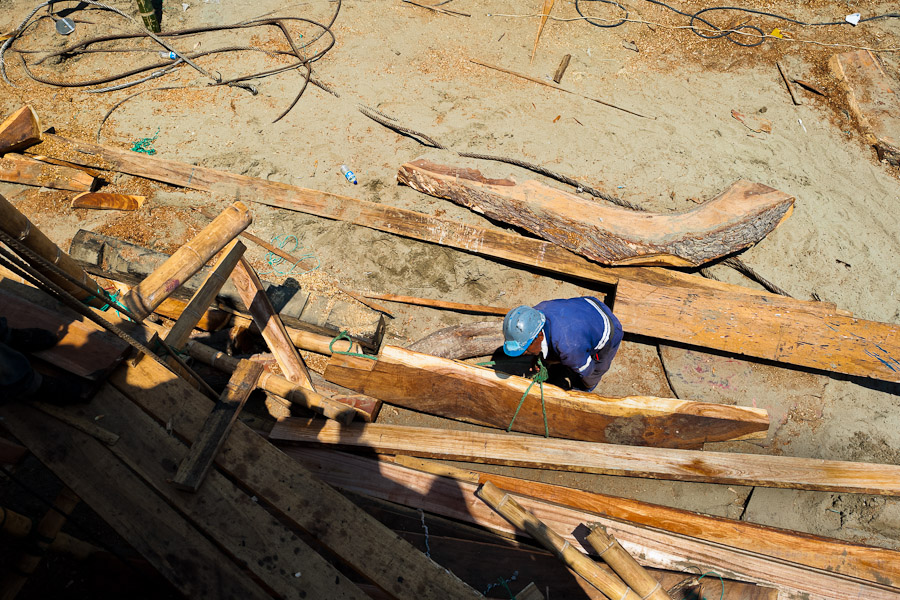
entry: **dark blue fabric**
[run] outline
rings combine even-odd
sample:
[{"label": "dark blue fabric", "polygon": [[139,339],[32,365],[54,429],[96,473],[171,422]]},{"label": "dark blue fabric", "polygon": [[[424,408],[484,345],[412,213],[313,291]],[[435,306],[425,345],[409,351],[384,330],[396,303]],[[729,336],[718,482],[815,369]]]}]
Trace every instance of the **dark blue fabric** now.
[{"label": "dark blue fabric", "polygon": [[[620,322],[603,302],[593,297],[551,300],[539,303],[534,307],[546,315],[546,322],[543,329],[549,353],[548,360],[559,362],[573,371],[574,376],[573,387],[585,390],[593,390],[608,370],[622,340],[623,330]],[[612,330],[607,333],[606,324],[598,308],[608,317],[609,325]],[[607,342],[598,350],[597,346],[606,336]]]}]

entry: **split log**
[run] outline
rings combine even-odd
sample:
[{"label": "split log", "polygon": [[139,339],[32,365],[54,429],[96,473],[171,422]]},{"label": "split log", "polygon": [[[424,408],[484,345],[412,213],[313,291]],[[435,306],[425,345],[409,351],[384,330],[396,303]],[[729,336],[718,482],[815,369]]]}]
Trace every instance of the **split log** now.
[{"label": "split log", "polygon": [[145,200],[145,196],[128,195],[108,193],[85,192],[74,197],[71,204],[71,208],[94,209],[126,210],[131,211],[139,209],[143,204]]},{"label": "split log", "polygon": [[0,156],[10,152],[16,152],[41,142],[40,120],[30,105],[26,105],[7,118],[0,126]]},{"label": "split log", "polygon": [[591,528],[591,533],[585,538],[598,555],[612,568],[626,584],[636,592],[642,600],[671,600],[670,596],[662,587],[659,581],[647,572],[621,545],[612,535],[608,533],[602,524],[597,524]]},{"label": "split log", "polygon": [[[723,544],[710,543],[694,538],[607,517],[601,509],[574,510],[555,502],[546,502],[515,493],[517,501],[566,537],[570,544],[580,544],[574,533],[586,522],[602,522],[643,565],[691,572],[712,570],[726,578],[755,582],[835,600],[857,600],[863,596],[868,600],[895,600],[900,592],[896,579],[865,580],[766,556],[755,552],[735,549]],[[328,451],[286,447],[284,451],[319,474],[324,481],[348,492],[364,494],[479,526],[501,534],[516,533],[515,529],[475,497],[477,485],[413,471],[399,466],[364,457]],[[812,554],[820,552],[814,543],[808,543],[805,547]],[[820,561],[839,560],[839,555],[818,557]],[[494,475],[484,474],[485,480],[492,480]],[[833,539],[836,548],[841,543]]]},{"label": "split log", "polygon": [[787,218],[793,210],[794,198],[767,186],[740,180],[717,197],[693,209],[681,213],[665,214],[638,212],[588,199],[530,180],[520,184],[510,179],[488,179],[475,169],[449,167],[417,159],[400,167],[398,180],[416,190],[469,208],[492,219],[526,229],[536,235],[595,261],[611,265],[639,265],[698,266],[754,245]]},{"label": "split log", "polygon": [[123,304],[140,319],[144,319],[176,289],[189,279],[217,253],[236,237],[252,220],[249,210],[242,202],[235,202],[195,236],[191,241],[181,247],[164,263],[122,298]]},{"label": "split log", "polygon": [[829,66],[846,94],[849,107],[860,126],[869,143],[874,146],[880,160],[885,160],[894,165],[900,164],[900,98],[894,90],[889,77],[875,55],[868,49],[834,55],[829,62]]},{"label": "split log", "polygon": [[40,271],[48,278],[82,302],[92,307],[101,308],[107,306],[105,293],[69,255],[64,252],[45,235],[27,218],[12,205],[7,199],[0,195],[0,230],[27,246],[31,251],[52,263],[90,289],[96,289],[95,293],[91,294],[63,277],[50,272],[45,272],[45,268],[39,263],[23,256],[22,259]]},{"label": "split log", "polygon": [[608,597],[623,600],[642,600],[640,596],[616,577],[611,576],[600,568],[591,560],[533,514],[525,509],[512,497],[489,482],[484,482],[476,492],[476,495],[518,529],[526,532],[558,557],[575,572]]},{"label": "split log", "polygon": [[269,439],[356,448],[388,454],[406,454],[420,457],[576,472],[701,482],[893,496],[900,496],[900,466],[830,460],[615,445],[517,435],[372,424],[352,424],[342,428],[332,423],[289,418],[279,421],[270,432]]},{"label": "split log", "polygon": [[437,331],[408,346],[408,350],[443,358],[461,360],[469,358],[491,355],[502,346],[504,339],[502,332],[496,321],[487,321],[448,327]]},{"label": "split log", "polygon": [[[354,505],[340,494],[238,421],[216,459],[216,467],[241,483],[241,487],[268,505],[289,524],[310,532],[317,541],[360,574],[399,600],[443,600],[447,598],[478,598],[479,594],[464,584]],[[111,383],[162,424],[172,422],[176,435],[187,440],[194,440],[208,413],[210,401],[154,361],[144,360],[136,367],[121,368],[111,376]],[[362,532],[360,536],[347,536],[348,531]],[[265,465],[265,468],[252,468],[252,465]],[[320,512],[308,507],[323,507]],[[190,543],[177,546],[190,548]]]},{"label": "split log", "polygon": [[[675,448],[700,448],[706,442],[764,436],[769,424],[767,412],[761,409],[686,401],[677,399],[636,396],[611,398],[580,391],[566,391],[553,385],[533,386],[530,379],[505,374],[486,368],[418,353],[392,346],[384,346],[377,360],[338,354],[331,356],[324,377],[334,383],[409,409],[477,424],[505,428],[511,424],[514,431],[538,434],[545,434],[544,413],[551,437],[610,443]],[[521,399],[527,390],[529,395],[522,404]]]},{"label": "split log", "polygon": [[[618,316],[624,304],[630,304],[628,322],[620,316],[627,333],[655,337],[660,325],[652,320],[644,324],[640,311],[645,290],[632,288],[632,282],[659,286],[678,280],[680,287],[716,297],[720,304],[711,303],[702,314],[689,308],[694,296],[684,296],[668,305],[668,321],[678,320],[683,329],[674,341],[696,346],[697,332],[708,329],[707,318],[711,315],[731,324],[729,335],[708,336],[703,340],[707,348],[833,372],[900,383],[900,370],[893,362],[900,353],[900,326],[852,318],[840,312],[836,313],[844,319],[838,332],[830,327],[832,314],[818,303],[794,300],[761,291],[710,281],[699,276],[673,273],[665,269],[636,267],[606,268],[548,242],[375,203],[152,157],[81,141],[74,141],[52,136],[53,142],[78,151],[71,154],[79,160],[98,164],[101,160],[121,171],[193,189],[234,194],[267,205],[348,222],[405,237],[416,239],[587,281],[617,286],[615,308]],[[803,331],[796,331],[782,312],[785,306],[813,316]],[[776,336],[754,334],[760,328],[778,332]],[[846,344],[846,340],[871,340],[871,344]],[[617,295],[634,290],[626,303]],[[752,314],[745,311],[743,306],[753,305]],[[822,359],[822,351],[826,349],[831,357]]]},{"label": "split log", "polygon": [[49,164],[20,155],[12,153],[8,153],[0,158],[0,181],[32,186],[79,192],[87,192],[92,190],[95,184],[96,179],[79,169]]}]

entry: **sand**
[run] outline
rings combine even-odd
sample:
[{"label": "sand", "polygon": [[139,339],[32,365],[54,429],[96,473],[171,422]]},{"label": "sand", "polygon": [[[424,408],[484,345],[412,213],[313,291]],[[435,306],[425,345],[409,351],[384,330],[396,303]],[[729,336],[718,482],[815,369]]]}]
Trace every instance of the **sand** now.
[{"label": "sand", "polygon": [[[315,76],[340,94],[338,98],[311,85],[287,117],[271,123],[293,100],[304,78],[295,71],[255,81],[259,95],[228,87],[207,87],[208,80],[187,67],[141,87],[97,95],[28,81],[16,56],[8,53],[10,77],[18,88],[0,84],[0,113],[8,114],[28,101],[46,124],[64,134],[93,139],[106,112],[132,92],[162,85],[194,85],[192,89],[144,93],[120,106],[102,127],[101,141],[122,147],[155,134],[156,155],[489,226],[489,222],[465,209],[395,184],[398,165],[418,157],[480,169],[487,177],[535,178],[560,188],[565,186],[510,165],[459,158],[454,151],[483,152],[532,161],[659,212],[684,210],[716,195],[738,178],[760,182],[796,196],[795,214],[760,243],[742,254],[744,261],[798,298],[819,297],[863,318],[899,323],[900,172],[879,161],[849,116],[825,64],[833,53],[859,47],[900,47],[900,20],[884,20],[853,27],[803,27],[746,15],[716,15],[717,23],[755,22],[768,33],[777,26],[788,36],[835,46],[769,39],[759,48],[740,47],[725,40],[704,40],[681,28],[685,20],[647,2],[627,1],[631,18],[652,21],[599,29],[580,20],[547,22],[533,65],[529,63],[540,2],[456,0],[443,6],[472,16],[443,15],[398,1],[366,2],[344,1],[334,27],[335,47],[314,65]],[[647,341],[627,338],[620,356],[599,391],[614,394],[677,394],[697,400],[759,406],[770,410],[773,425],[766,441],[718,445],[717,449],[900,464],[899,386],[785,369],[692,351],[658,348]],[[438,246],[415,242],[356,226],[255,205],[252,231],[263,237],[294,235],[320,262],[318,274],[351,289],[501,306],[604,292]],[[848,495],[524,472],[520,475],[716,514],[900,549],[900,501]],[[229,199],[153,184],[144,207],[132,216],[69,209],[64,193],[0,184],[0,190],[65,248],[78,228],[105,231],[170,252],[206,221],[194,207],[223,207]],[[238,1],[165,3],[166,28],[233,23],[269,12],[327,21],[336,2]],[[439,328],[484,318],[393,304],[386,341],[404,346]],[[124,55],[98,54],[34,67],[43,76],[68,81],[98,77],[154,57],[156,51]],[[111,14],[89,11],[70,40],[57,37],[46,18],[21,41],[22,48],[58,48],[79,36],[127,28],[127,22]],[[644,118],[473,64],[473,58],[546,80],[566,53],[573,55],[562,86],[653,118]],[[177,40],[180,49],[240,45],[285,47],[272,27]],[[847,4],[819,0],[802,4],[751,1],[748,5],[809,20],[843,20]],[[261,53],[244,52],[200,60],[204,68],[231,77],[284,63]],[[359,103],[378,109],[404,126],[431,135],[449,149],[430,149],[365,117],[356,108]],[[799,90],[803,105],[793,105],[774,62],[780,60],[791,75],[828,91],[827,99]],[[21,0],[5,0],[0,31],[12,30],[35,4]],[[448,426],[438,419],[386,408],[384,421]],[[731,116],[731,110],[771,122],[771,133],[755,132]],[[853,7],[865,16],[894,10],[888,2],[860,2]],[[755,285],[727,267],[714,266],[711,271],[726,282]],[[609,6],[583,2],[583,11],[609,19],[617,14]],[[556,2],[554,17],[577,18],[573,2]],[[358,186],[350,185],[338,170],[345,163],[357,174]],[[108,188],[127,191],[134,178],[116,177]],[[888,71],[897,77],[897,54],[882,53]],[[262,266],[263,250],[251,246],[248,256]],[[688,1],[678,6],[690,13],[707,5]],[[132,12],[131,1],[112,4]],[[313,28],[297,28],[309,40]]]}]

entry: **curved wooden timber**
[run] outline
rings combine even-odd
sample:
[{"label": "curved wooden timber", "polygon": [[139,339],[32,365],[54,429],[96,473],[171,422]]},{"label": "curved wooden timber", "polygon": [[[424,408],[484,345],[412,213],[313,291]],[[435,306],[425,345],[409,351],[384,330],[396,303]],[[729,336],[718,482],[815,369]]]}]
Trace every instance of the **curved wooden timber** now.
[{"label": "curved wooden timber", "polygon": [[423,193],[450,200],[495,220],[523,228],[540,237],[600,263],[611,265],[641,265],[698,266],[754,245],[790,215],[795,198],[767,186],[742,180],[735,183],[720,195],[691,210],[669,214],[638,212],[606,204],[592,198],[585,198],[530,180],[520,184],[511,179],[487,179],[477,170],[436,164],[421,159],[403,165],[398,172],[399,181]]},{"label": "curved wooden timber", "polygon": [[[512,420],[512,430],[541,435],[545,433],[540,387],[533,385],[516,415],[517,406],[531,383],[528,379],[461,362],[427,355],[392,346],[383,346],[378,361],[333,353],[325,372],[326,380],[393,404],[414,410],[467,422],[506,429]],[[542,391],[549,433],[552,437],[587,441],[672,448],[699,448],[706,442],[765,436],[769,423],[767,411],[760,409],[653,397],[635,396],[609,398],[586,392],[568,391],[545,383]]]}]

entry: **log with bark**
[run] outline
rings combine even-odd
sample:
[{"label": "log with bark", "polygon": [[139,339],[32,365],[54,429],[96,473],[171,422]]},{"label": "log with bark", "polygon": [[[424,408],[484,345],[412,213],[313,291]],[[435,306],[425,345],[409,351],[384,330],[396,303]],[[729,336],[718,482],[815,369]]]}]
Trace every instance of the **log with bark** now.
[{"label": "log with bark", "polygon": [[408,349],[413,351],[438,357],[461,360],[468,358],[491,355],[503,344],[504,340],[499,323],[495,321],[484,321],[474,323],[448,327],[434,332],[410,345]]},{"label": "log with bark", "polygon": [[793,210],[794,198],[768,186],[741,180],[713,199],[691,210],[670,214],[637,212],[588,199],[530,180],[520,184],[511,179],[488,179],[475,169],[451,167],[417,159],[400,167],[397,180],[421,192],[465,206],[492,219],[525,229],[536,235],[595,261],[611,265],[641,265],[698,266],[754,245],[787,218]]}]

